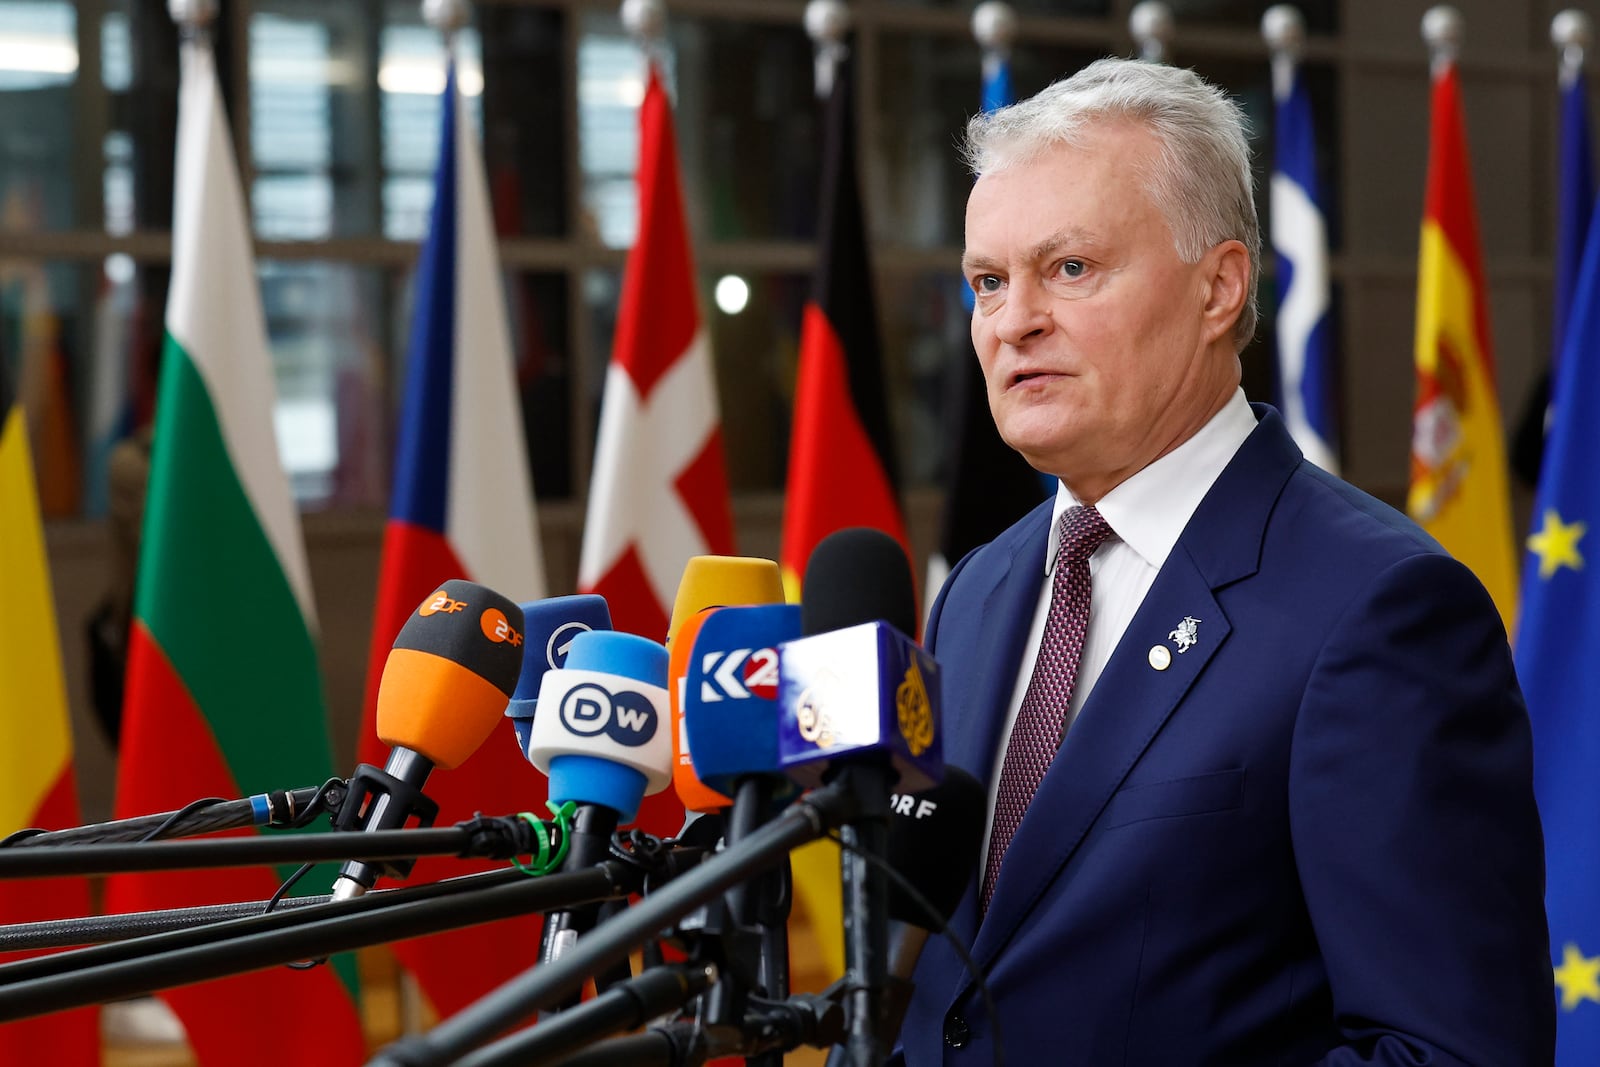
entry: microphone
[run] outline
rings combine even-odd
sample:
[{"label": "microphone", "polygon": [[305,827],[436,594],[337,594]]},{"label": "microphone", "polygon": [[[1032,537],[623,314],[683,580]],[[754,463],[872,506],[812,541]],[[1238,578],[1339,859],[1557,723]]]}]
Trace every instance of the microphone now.
[{"label": "microphone", "polygon": [[803,637],[779,645],[779,755],[781,768],[799,783],[812,788],[823,781],[838,761],[889,761],[897,775],[893,787],[907,792],[928,789],[939,780],[943,766],[939,721],[939,667],[934,659],[906,635],[916,623],[909,567],[897,541],[875,529],[853,528],[834,533],[819,543],[808,564],[802,613]]},{"label": "microphone", "polygon": [[688,664],[689,652],[707,609],[740,605],[781,604],[784,599],[780,569],[776,562],[761,557],[693,556],[686,564],[674,602],[666,643],[669,651],[669,695],[674,726],[673,776],[675,789],[686,810],[704,813],[724,810],[732,804],[730,797],[705,785],[696,774],[688,740],[684,737],[681,687]]},{"label": "microphone", "polygon": [[[886,862],[921,892],[936,913],[931,916],[896,880],[890,883],[887,908],[889,919],[888,985],[884,1008],[884,1034],[891,1045],[901,1028],[913,988],[909,980],[933,927],[950,920],[977,871],[986,814],[987,793],[979,781],[960,767],[945,767],[943,782],[920,793],[897,793],[891,796]],[[828,1067],[847,1063],[843,1048],[836,1046],[827,1059]]]},{"label": "microphone", "polygon": [[[539,691],[540,712],[534,719],[525,755],[535,767],[549,776],[549,799],[558,805],[573,801],[579,805],[564,870],[574,870],[600,862],[609,855],[611,837],[619,824],[633,822],[644,796],[662,792],[671,781],[671,746],[666,679],[666,647],[633,634],[597,630],[578,634],[571,641],[564,667],[546,672]],[[597,908],[588,907],[552,914],[545,920],[540,953],[541,964],[555,960],[595,923]]]},{"label": "microphone", "polygon": [[683,686],[683,728],[695,773],[705,785],[728,795],[736,792],[742,779],[752,776],[776,777],[781,774],[778,750],[778,700],[779,662],[778,646],[802,636],[802,609],[799,605],[771,604],[717,609],[705,615],[694,638]]},{"label": "microphone", "polygon": [[608,631],[613,628],[607,604],[602,596],[594,594],[579,594],[547,598],[523,604],[525,645],[520,675],[505,714],[514,727],[519,751],[527,752],[541,683],[546,673],[564,666],[573,640],[578,634],[591,631]]},{"label": "microphone", "polygon": [[[385,663],[378,692],[376,721],[378,736],[393,748],[383,770],[361,763],[352,777],[336,828],[343,830],[389,830],[402,828],[414,817],[418,826],[431,826],[439,808],[420,791],[435,766],[450,770],[465,761],[487,738],[511,697],[523,659],[523,614],[517,604],[480,584],[453,578],[429,595],[403,625]],[[373,864],[356,861],[344,863],[332,890],[335,900],[358,896],[373,886],[380,875],[404,878],[414,864],[410,859]]]},{"label": "microphone", "polygon": [[[720,608],[703,614],[692,648],[682,693],[683,731],[697,776],[708,787],[736,797],[726,823],[726,842],[730,848],[745,840],[771,816],[775,797],[791,797],[797,790],[779,771],[777,744],[778,645],[801,633],[801,610],[798,605],[770,604]],[[786,997],[789,987],[787,921],[793,894],[787,864],[755,881],[732,888],[726,898],[735,928],[759,927],[762,943],[755,976],[761,992],[768,998]],[[739,967],[708,1001],[701,1019],[711,1027],[739,1025],[745,1016],[745,991],[738,984]],[[751,1063],[781,1064],[781,1055],[751,1058]]]},{"label": "microphone", "polygon": [[858,817],[841,828],[841,839],[854,849],[840,857],[844,911],[849,1061],[862,1067],[883,1061],[888,947],[886,879],[862,857],[885,854],[890,787],[913,791],[931,786],[942,774],[942,755],[937,726],[938,667],[906,634],[914,631],[916,614],[910,567],[897,541],[878,530],[851,527],[823,538],[807,562],[802,605],[802,638],[779,645],[779,754],[782,767],[801,784],[835,783],[848,789],[861,807]]}]

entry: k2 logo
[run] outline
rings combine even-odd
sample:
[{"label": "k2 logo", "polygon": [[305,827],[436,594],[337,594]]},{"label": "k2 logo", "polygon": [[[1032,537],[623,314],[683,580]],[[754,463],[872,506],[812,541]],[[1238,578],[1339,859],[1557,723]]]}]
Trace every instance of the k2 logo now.
[{"label": "k2 logo", "polygon": [[740,649],[705,654],[702,659],[701,701],[707,703],[731,699],[738,700],[752,697],[776,701],[778,680],[778,655],[774,648]]}]

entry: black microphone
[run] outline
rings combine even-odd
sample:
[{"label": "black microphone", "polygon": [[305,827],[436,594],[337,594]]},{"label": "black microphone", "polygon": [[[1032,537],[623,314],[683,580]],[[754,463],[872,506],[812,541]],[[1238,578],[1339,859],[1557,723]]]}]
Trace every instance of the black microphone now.
[{"label": "black microphone", "polygon": [[[888,970],[890,978],[885,999],[885,1035],[891,1046],[902,1026],[913,989],[910,979],[932,930],[950,920],[978,870],[987,801],[986,789],[971,775],[958,767],[946,767],[942,783],[919,793],[897,793],[892,796],[886,862],[918,890],[933,909],[933,915],[896,880],[891,881],[888,894],[889,936]],[[835,1046],[827,1061],[829,1067],[848,1063],[843,1048]]]},{"label": "black microphone", "polygon": [[[477,583],[454,578],[429,595],[403,625],[385,663],[377,699],[377,728],[380,739],[393,747],[384,769],[359,764],[337,825],[340,830],[386,830],[402,828],[414,818],[419,826],[432,826],[439,807],[420,791],[435,766],[450,770],[463,762],[480,746],[503,717],[522,670],[524,617],[518,604]],[[391,861],[376,865],[352,860],[343,866],[332,890],[335,900],[358,896],[374,885],[380,874],[405,878],[413,864],[409,861]]]},{"label": "black microphone", "polygon": [[890,788],[921,789],[938,780],[942,762],[937,727],[937,665],[908,638],[917,622],[910,566],[898,542],[882,531],[852,527],[824,537],[808,560],[802,602],[802,638],[779,646],[780,759],[786,770],[804,784],[812,774],[850,789],[861,805],[860,817],[841,827],[841,840],[850,847],[840,859],[844,901],[849,1059],[860,1067],[876,1067],[885,1057],[888,926],[886,878],[862,857],[885,855]]}]

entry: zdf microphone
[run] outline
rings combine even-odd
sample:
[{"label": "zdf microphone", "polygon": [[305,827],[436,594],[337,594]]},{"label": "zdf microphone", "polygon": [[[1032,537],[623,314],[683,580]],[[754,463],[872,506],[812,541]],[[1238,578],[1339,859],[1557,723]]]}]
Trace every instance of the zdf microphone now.
[{"label": "zdf microphone", "polygon": [[[434,767],[451,769],[461,764],[480,746],[501,719],[523,661],[523,613],[516,603],[477,583],[455,578],[444,583],[424,600],[401,628],[383,668],[377,699],[376,732],[393,750],[383,770],[364,763],[357,767],[337,825],[340,830],[385,830],[401,828],[414,818],[422,826],[431,826],[438,806],[420,791]],[[410,870],[412,861],[393,861],[379,865],[346,862],[333,889],[335,898],[353,897],[372,887],[380,873],[403,878]]]}]

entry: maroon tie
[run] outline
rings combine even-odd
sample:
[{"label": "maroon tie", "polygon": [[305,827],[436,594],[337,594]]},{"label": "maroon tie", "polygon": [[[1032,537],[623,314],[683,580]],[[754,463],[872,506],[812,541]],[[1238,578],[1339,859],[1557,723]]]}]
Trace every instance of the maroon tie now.
[{"label": "maroon tie", "polygon": [[1090,581],[1089,558],[1102,542],[1115,535],[1094,507],[1075,506],[1064,512],[1059,521],[1059,545],[1048,617],[1029,683],[1010,736],[1003,763],[981,894],[981,906],[986,913],[1004,855],[1061,742],[1065,717],[1069,708],[1090,611]]}]

